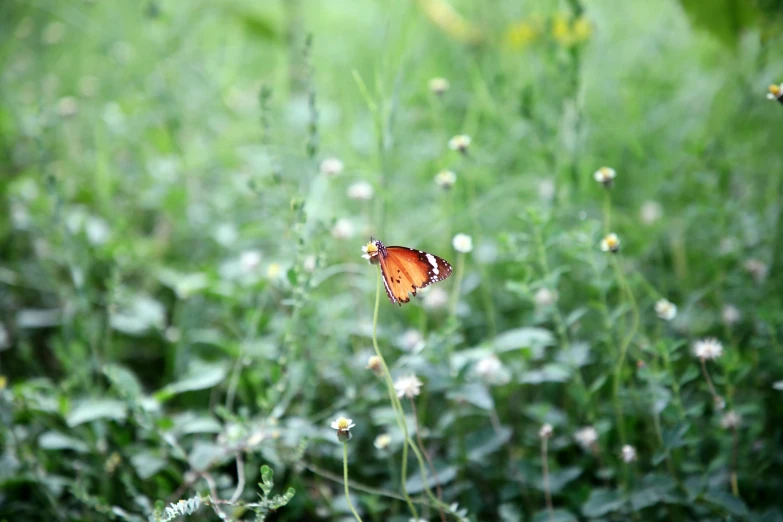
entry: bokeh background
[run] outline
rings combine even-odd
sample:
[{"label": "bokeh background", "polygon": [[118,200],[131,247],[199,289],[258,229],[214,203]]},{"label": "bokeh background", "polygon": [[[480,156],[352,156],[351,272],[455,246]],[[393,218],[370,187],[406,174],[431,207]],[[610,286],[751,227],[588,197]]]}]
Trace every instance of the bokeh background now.
[{"label": "bokeh background", "polygon": [[[192,520],[353,520],[342,484],[342,446],[328,425],[341,414],[355,421],[348,449],[352,501],[363,520],[406,522],[413,516],[400,494],[403,440],[382,380],[369,370],[378,271],[359,256],[370,236],[441,255],[456,267],[455,274],[398,308],[380,294],[377,341],[395,379],[413,373],[424,383],[415,414],[404,398],[407,421],[434,463],[450,520],[701,520],[781,521],[783,264],[782,157],[779,133],[783,107],[766,97],[769,85],[783,81],[783,4],[774,0],[366,1],[4,1],[0,12],[0,520],[171,520],[188,511]],[[422,519],[440,520],[416,461],[410,454],[406,484]],[[722,357],[695,358],[693,344],[710,336],[722,343]],[[603,253],[599,242],[609,231],[619,234],[620,253]],[[610,188],[594,181],[593,173],[604,165],[618,173]],[[473,138],[465,154],[449,148],[449,139],[462,133]],[[456,251],[454,235],[470,235],[471,251]],[[675,314],[655,310],[661,298],[677,306]]]}]

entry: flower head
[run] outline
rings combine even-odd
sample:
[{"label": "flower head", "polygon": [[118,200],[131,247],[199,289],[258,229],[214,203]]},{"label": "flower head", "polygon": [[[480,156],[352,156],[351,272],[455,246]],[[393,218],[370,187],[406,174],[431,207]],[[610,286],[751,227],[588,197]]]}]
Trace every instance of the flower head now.
[{"label": "flower head", "polygon": [[557,292],[545,287],[542,287],[535,293],[533,299],[535,304],[537,308],[544,308],[552,305],[558,300],[558,296]]},{"label": "flower head", "polygon": [[741,313],[739,309],[735,306],[731,304],[726,304],[723,308],[721,314],[722,320],[725,324],[730,326],[734,324],[739,321],[741,317]]},{"label": "flower head", "polygon": [[398,378],[394,383],[394,387],[399,398],[405,397],[412,398],[420,394],[420,389],[423,384],[415,375],[411,374],[411,375]]},{"label": "flower head", "polygon": [[344,417],[339,417],[331,423],[331,428],[340,431],[348,431],[356,426],[351,419]]},{"label": "flower head", "polygon": [[768,266],[760,260],[752,258],[745,261],[744,266],[745,270],[752,276],[755,282],[759,283],[763,282],[766,278],[768,273]]},{"label": "flower head", "polygon": [[453,171],[447,170],[442,170],[436,174],[435,179],[435,183],[440,187],[444,189],[450,189],[456,182],[456,175]]},{"label": "flower head", "polygon": [[655,304],[655,311],[659,318],[668,321],[674,319],[677,313],[677,306],[672,303],[666,299],[659,299]]},{"label": "flower head", "polygon": [[378,241],[372,240],[362,247],[362,252],[365,252],[362,256],[363,258],[368,260],[371,263],[377,263],[379,254]]},{"label": "flower head", "polygon": [[777,100],[783,102],[783,82],[779,85],[775,84],[770,85],[768,89],[769,91],[767,95],[767,99],[772,100]]},{"label": "flower head", "polygon": [[693,352],[696,357],[704,361],[716,359],[723,355],[723,348],[721,343],[715,338],[707,338],[695,342],[693,346]]},{"label": "flower head", "polygon": [[440,77],[435,77],[430,79],[428,83],[429,90],[433,93],[439,96],[443,94],[450,89],[450,82],[446,78]]},{"label": "flower head", "polygon": [[547,423],[540,428],[539,433],[539,437],[543,439],[547,439],[550,438],[553,432],[553,428],[551,424]]},{"label": "flower head", "polygon": [[320,169],[321,173],[327,176],[335,176],[339,174],[343,171],[344,166],[342,161],[334,157],[330,157],[323,160],[320,165]]},{"label": "flower head", "polygon": [[391,443],[391,439],[390,435],[386,434],[379,434],[375,439],[373,444],[376,449],[380,450],[384,450],[389,447],[390,443]]},{"label": "flower head", "polygon": [[466,153],[468,148],[471,143],[471,137],[467,135],[456,135],[450,139],[448,143],[448,147],[452,150],[458,151],[462,153]]},{"label": "flower head", "polygon": [[663,213],[663,209],[659,203],[655,201],[650,200],[643,203],[640,208],[640,217],[642,222],[647,225],[651,225],[660,219]]},{"label": "flower head", "polygon": [[580,429],[575,433],[574,437],[579,445],[584,449],[592,449],[597,441],[598,439],[598,434],[596,430],[593,426],[587,426]]},{"label": "flower head", "polygon": [[605,252],[609,252],[616,253],[620,248],[620,240],[616,233],[610,233],[601,240],[600,245],[601,250]]},{"label": "flower head", "polygon": [[368,200],[372,199],[374,192],[373,186],[369,183],[364,181],[359,181],[349,186],[347,190],[347,194],[350,199],[357,200]]},{"label": "flower head", "polygon": [[636,449],[632,446],[627,444],[622,447],[621,451],[621,455],[624,462],[629,463],[635,461],[637,458],[637,454]]},{"label": "flower head", "polygon": [[382,359],[378,356],[370,356],[366,368],[372,371],[376,376],[380,376],[384,374]]},{"label": "flower head", "polygon": [[252,272],[256,270],[260,265],[262,258],[262,256],[260,252],[256,250],[249,250],[241,253],[240,256],[240,264],[245,272]]},{"label": "flower head", "polygon": [[473,248],[472,239],[469,235],[463,233],[459,233],[454,236],[452,243],[454,249],[461,253],[467,253],[471,252]]},{"label": "flower head", "polygon": [[613,168],[604,166],[595,171],[594,176],[595,181],[599,182],[605,187],[610,187],[612,183],[616,176],[616,172]]},{"label": "flower head", "polygon": [[354,236],[355,228],[353,224],[349,219],[345,218],[339,218],[336,222],[332,229],[332,235],[337,239],[349,239]]},{"label": "flower head", "polygon": [[503,364],[495,354],[490,354],[480,359],[477,363],[475,367],[476,374],[483,380],[489,384],[500,385],[507,383],[509,379],[508,375]]},{"label": "flower head", "polygon": [[741,415],[732,410],[725,413],[722,417],[720,421],[721,427],[725,429],[733,429],[739,427],[741,420]]}]

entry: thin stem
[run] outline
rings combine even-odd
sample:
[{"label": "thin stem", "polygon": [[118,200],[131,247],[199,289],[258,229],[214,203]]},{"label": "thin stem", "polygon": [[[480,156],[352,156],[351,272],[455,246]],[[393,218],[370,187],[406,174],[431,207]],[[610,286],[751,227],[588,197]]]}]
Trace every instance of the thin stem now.
[{"label": "thin stem", "polygon": [[543,470],[543,481],[546,505],[550,522],[554,522],[553,508],[550,489],[549,476],[548,460],[547,441],[547,437],[541,437],[541,454]]},{"label": "thin stem", "polygon": [[[375,304],[374,308],[372,338],[374,349],[381,362],[384,372],[384,377],[389,395],[398,424],[403,431],[406,441],[409,439],[408,434],[407,427],[401,407],[395,393],[392,378],[384,358],[378,346],[377,339],[377,327],[381,288],[381,271],[379,264],[378,269]],[[414,519],[418,519],[418,513],[407,491],[406,483],[407,479],[407,444],[403,444],[403,456],[401,466],[401,473],[400,482],[403,495]]]},{"label": "thin stem", "polygon": [[708,383],[709,389],[715,404],[719,409],[722,409],[722,399],[717,393],[707,370],[706,365],[706,361],[704,358],[700,358],[700,364],[703,375]]},{"label": "thin stem", "polygon": [[361,518],[356,511],[354,507],[350,497],[348,477],[348,467],[347,446],[347,442],[343,442],[343,470],[344,486],[347,503],[351,511],[358,522],[362,522]]},{"label": "thin stem", "polygon": [[232,504],[236,502],[240,497],[244,489],[245,485],[245,481],[244,464],[242,455],[241,451],[236,454],[236,465],[237,469],[238,481],[237,486],[229,501]]},{"label": "thin stem", "polygon": [[[420,433],[420,427],[418,419],[418,414],[415,402],[413,398],[409,397],[414,417],[416,429],[416,436],[418,445],[428,464],[432,472],[435,483],[438,500],[443,503],[442,490],[436,470],[430,457],[423,444]],[[439,505],[439,511],[441,519],[444,522],[447,520],[443,510]]]},{"label": "thin stem", "polygon": [[449,309],[449,313],[452,317],[456,316],[456,311],[459,300],[461,290],[461,286],[464,275],[465,254],[460,252],[458,255],[456,268],[455,283],[452,292],[451,301]]},{"label": "thin stem", "polygon": [[730,475],[732,492],[735,497],[739,497],[738,481],[737,474],[738,446],[738,431],[736,425],[732,427],[732,447],[731,468]]}]

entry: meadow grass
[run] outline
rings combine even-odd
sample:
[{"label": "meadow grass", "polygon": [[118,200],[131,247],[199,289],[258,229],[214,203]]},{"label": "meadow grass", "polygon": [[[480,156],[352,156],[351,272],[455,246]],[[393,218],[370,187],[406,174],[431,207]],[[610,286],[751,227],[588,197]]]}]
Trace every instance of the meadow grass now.
[{"label": "meadow grass", "polygon": [[[347,520],[384,521],[783,520],[780,501],[783,292],[783,158],[776,134],[783,109],[768,86],[783,80],[780,49],[783,12],[772,2],[679,2],[406,0],[398,2],[100,1],[10,0],[0,7],[0,413],[0,520]],[[455,272],[400,307],[385,299],[379,269],[360,258],[370,236],[442,256]]]}]

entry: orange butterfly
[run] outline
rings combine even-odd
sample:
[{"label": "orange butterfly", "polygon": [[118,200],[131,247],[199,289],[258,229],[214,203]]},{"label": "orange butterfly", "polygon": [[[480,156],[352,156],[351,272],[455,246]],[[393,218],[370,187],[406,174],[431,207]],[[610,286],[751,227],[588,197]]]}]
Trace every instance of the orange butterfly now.
[{"label": "orange butterfly", "polygon": [[452,274],[452,266],[442,258],[422,251],[400,246],[392,246],[386,247],[381,241],[371,238],[370,242],[361,249],[366,253],[362,256],[372,263],[380,263],[385,289],[391,302],[400,304],[410,302],[409,291],[415,296],[418,289],[423,288],[431,284],[445,279]]}]

